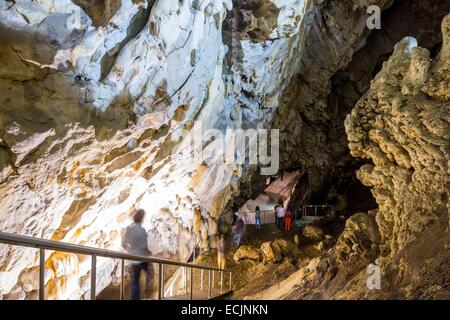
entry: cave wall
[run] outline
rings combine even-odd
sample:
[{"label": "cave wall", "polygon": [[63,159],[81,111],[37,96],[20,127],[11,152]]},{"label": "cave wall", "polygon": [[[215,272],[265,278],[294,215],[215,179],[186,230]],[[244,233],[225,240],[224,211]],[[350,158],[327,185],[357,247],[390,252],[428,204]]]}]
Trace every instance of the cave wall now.
[{"label": "cave wall", "polygon": [[[449,66],[450,60],[449,33],[450,14],[442,22],[442,48],[433,59],[431,50],[419,46],[418,41],[412,37],[406,37],[396,44],[394,51],[371,83],[369,89],[359,101],[344,121],[352,156],[369,160],[357,172],[358,178],[371,190],[379,208],[368,213],[358,213],[348,219],[344,230],[337,240],[337,244],[308,267],[308,276],[284,298],[291,299],[448,299],[450,248],[449,181],[448,169],[450,124],[449,119]],[[380,288],[370,288],[367,284],[372,272],[368,269],[369,265],[380,268]]]},{"label": "cave wall", "polygon": [[[372,163],[362,166],[357,173],[360,180],[366,185],[370,186],[379,206],[376,219],[384,245],[377,263],[392,273],[399,274],[396,278],[404,279],[414,273],[425,272],[426,287],[413,282],[421,279],[413,279],[407,288],[403,289],[402,294],[408,297],[429,297],[445,295],[445,286],[448,282],[448,266],[449,256],[447,247],[449,243],[449,178],[448,171],[450,128],[449,118],[450,82],[449,74],[450,58],[450,14],[442,22],[443,43],[441,52],[432,60],[430,51],[419,46],[416,38],[408,37],[397,44],[393,54],[371,84],[370,89],[358,103],[347,118],[345,123],[353,156],[371,159]],[[422,243],[430,228],[440,236],[434,242]],[[435,247],[427,253],[426,246]],[[441,260],[436,264],[432,263]]]},{"label": "cave wall", "polygon": [[[185,161],[194,152],[185,132],[192,132],[194,123],[201,121],[209,128],[277,128],[281,130],[281,170],[302,169],[307,180],[297,201],[331,198],[346,185],[356,184],[354,171],[362,162],[350,157],[343,124],[345,116],[368,88],[371,76],[377,72],[402,33],[395,34],[385,48],[377,51],[365,44],[386,43],[386,37],[374,41],[365,26],[367,5],[376,4],[389,9],[391,1],[336,0],[318,1],[294,0],[245,0],[67,1],[44,0],[37,2],[0,0],[0,217],[0,230],[114,250],[119,249],[122,228],[128,224],[135,209],[144,208],[148,213],[145,226],[150,232],[149,245],[155,255],[184,259],[197,237],[204,249],[215,248],[220,215],[226,206],[236,207],[265,189],[266,177],[261,177],[257,166],[237,165],[218,165]],[[89,282],[89,261],[85,257],[53,253],[46,260],[46,294],[49,299],[87,297]],[[37,293],[37,254],[32,250],[0,246],[0,287],[4,296],[34,298]],[[408,33],[428,15],[438,16],[445,12],[438,0],[429,10],[419,1],[401,3],[420,3],[417,7],[406,4],[402,8],[416,8],[405,15],[426,10],[419,20],[410,19]],[[118,277],[117,263],[99,260],[99,291]],[[435,52],[440,40],[435,31],[436,20],[431,20],[418,37]],[[403,236],[392,234],[383,238],[395,248],[406,243]],[[377,200],[376,184],[360,173],[358,177],[371,187]],[[364,51],[377,52],[366,62]],[[409,223],[398,222],[399,231]],[[329,181],[330,176],[338,176],[337,181]],[[351,85],[340,88],[347,79]]]},{"label": "cave wall", "polygon": [[418,46],[416,38],[406,38],[396,45],[393,55],[383,66],[382,70],[373,81],[369,90],[348,116],[345,123],[350,143],[349,147],[353,156],[370,159],[373,164],[367,164],[358,169],[358,178],[366,185],[370,186],[379,206],[377,221],[384,239],[392,253],[396,253],[435,220],[442,216],[447,219],[448,192],[449,126],[449,93],[448,54],[450,50],[448,46],[448,17],[444,22],[444,43],[441,53],[433,62],[430,58],[430,51]]}]

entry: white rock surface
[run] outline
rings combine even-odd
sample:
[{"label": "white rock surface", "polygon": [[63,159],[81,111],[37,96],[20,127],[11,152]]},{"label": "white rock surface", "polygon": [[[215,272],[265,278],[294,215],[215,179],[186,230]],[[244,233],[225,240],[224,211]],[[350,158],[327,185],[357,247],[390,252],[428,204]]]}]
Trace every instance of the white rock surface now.
[{"label": "white rock surface", "polygon": [[[243,59],[233,60],[225,73],[225,55],[230,49],[223,41],[222,26],[228,10],[232,10],[232,0],[172,0],[107,2],[112,6],[99,11],[103,2],[79,2],[85,11],[71,1],[0,1],[0,18],[5,30],[1,30],[0,93],[0,230],[119,251],[122,228],[129,224],[135,208],[144,208],[147,212],[145,226],[149,232],[149,245],[154,255],[184,259],[193,245],[192,234],[203,235],[202,247],[215,244],[218,218],[229,199],[238,191],[238,181],[244,169],[234,165],[209,165],[187,161],[185,155],[194,153],[182,130],[191,130],[194,122],[201,120],[209,128],[224,130],[228,127],[267,126],[285,85],[293,73],[301,55],[303,17],[308,5],[307,1],[279,0],[266,4],[271,8],[276,7],[279,13],[273,29],[264,41],[254,42],[244,37],[238,40]],[[46,292],[48,300],[87,297],[90,260],[80,256],[54,253],[48,255],[46,263]],[[0,246],[0,293],[5,297],[31,295],[37,286],[34,279],[39,259],[35,250]],[[110,283],[114,275],[114,261],[98,260],[99,291]],[[203,214],[194,229],[194,209],[201,205]]]}]

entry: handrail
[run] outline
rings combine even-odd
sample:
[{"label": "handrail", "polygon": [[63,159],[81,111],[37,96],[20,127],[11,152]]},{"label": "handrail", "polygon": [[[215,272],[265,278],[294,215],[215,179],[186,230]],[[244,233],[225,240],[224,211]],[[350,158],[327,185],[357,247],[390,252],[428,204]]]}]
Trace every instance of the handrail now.
[{"label": "handrail", "polygon": [[[331,208],[331,213],[334,214],[335,209],[335,205],[321,204],[323,205],[304,205],[300,208],[298,208],[295,214],[295,220],[299,220],[298,217],[299,214],[301,219],[304,217],[317,217],[317,209],[320,208]],[[308,208],[314,208],[314,215],[309,215],[307,211]]]},{"label": "handrail", "polygon": [[[91,266],[91,299],[95,301],[96,293],[96,265],[97,257],[103,257],[117,259],[121,259],[121,280],[120,299],[124,298],[124,260],[138,261],[142,262],[155,263],[159,265],[158,299],[164,298],[164,265],[172,265],[190,268],[192,277],[193,269],[207,270],[210,272],[218,271],[222,274],[226,272],[230,274],[230,280],[229,284],[231,292],[232,285],[231,281],[232,277],[232,272],[226,269],[222,269],[189,263],[180,262],[174,260],[137,255],[115,251],[55,241],[4,232],[0,232],[0,243],[4,243],[19,246],[38,248],[40,253],[39,266],[39,299],[44,301],[44,286],[45,288],[44,278],[45,250],[59,251],[85,255],[89,255],[92,257]],[[190,298],[193,299],[192,278],[191,276],[191,287]],[[208,291],[208,298],[212,297]],[[208,286],[211,287],[211,281]]]},{"label": "handrail", "polygon": [[2,232],[0,232],[0,242],[16,245],[30,247],[41,248],[47,250],[51,250],[67,252],[86,255],[94,255],[102,257],[121,259],[135,261],[143,261],[153,263],[160,263],[188,267],[193,267],[197,269],[213,270],[218,271],[230,272],[230,270],[211,267],[182,262],[168,259],[137,255],[115,251],[67,243],[49,240],[14,234]]}]

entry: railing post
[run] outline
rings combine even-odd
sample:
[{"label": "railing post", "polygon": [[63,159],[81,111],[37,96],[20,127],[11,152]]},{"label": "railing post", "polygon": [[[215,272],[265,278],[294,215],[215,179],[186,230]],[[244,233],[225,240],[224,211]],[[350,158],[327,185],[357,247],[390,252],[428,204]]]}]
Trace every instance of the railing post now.
[{"label": "railing post", "polygon": [[209,268],[208,273],[208,300],[211,296],[211,271]]},{"label": "railing post", "polygon": [[184,285],[183,283],[184,290],[184,294],[187,294],[187,271],[186,267],[183,267],[183,279]]},{"label": "railing post", "polygon": [[203,291],[204,287],[204,271],[205,270],[201,269],[201,276],[200,283],[201,291]]},{"label": "railing post", "polygon": [[220,286],[221,294],[223,294],[223,290],[224,278],[224,273],[222,269],[221,274],[221,282]]},{"label": "railing post", "polygon": [[232,272],[229,272],[229,289],[231,292],[232,288]]},{"label": "railing post", "polygon": [[94,253],[91,257],[91,295],[90,299],[93,300],[97,299],[96,298],[96,256]]},{"label": "railing post", "polygon": [[212,286],[214,289],[215,285],[215,272],[216,271],[212,270]]},{"label": "railing post", "polygon": [[45,298],[45,251],[42,247],[41,249],[40,247],[39,252],[40,257],[39,262],[39,300],[44,300]]},{"label": "railing post", "polygon": [[159,263],[159,285],[158,300],[162,300],[164,297],[164,265],[161,263]]},{"label": "railing post", "polygon": [[161,284],[161,276],[162,268],[161,263],[158,263],[158,300],[161,300],[161,291],[162,293]]},{"label": "railing post", "polygon": [[191,266],[190,271],[190,300],[193,300],[193,269]]},{"label": "railing post", "polygon": [[124,259],[121,259],[121,274],[120,291],[120,300],[124,300]]}]

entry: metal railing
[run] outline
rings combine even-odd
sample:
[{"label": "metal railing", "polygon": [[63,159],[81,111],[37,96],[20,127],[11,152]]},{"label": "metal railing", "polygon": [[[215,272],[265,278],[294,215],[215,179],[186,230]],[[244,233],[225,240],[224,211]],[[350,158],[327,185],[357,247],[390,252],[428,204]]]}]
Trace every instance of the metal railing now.
[{"label": "metal railing", "polygon": [[[208,270],[209,274],[216,272],[220,272],[221,276],[221,294],[225,294],[223,278],[224,273],[229,273],[229,291],[232,291],[232,272],[229,270],[205,266],[165,259],[136,255],[114,251],[72,244],[20,235],[2,232],[0,232],[0,243],[10,244],[16,246],[39,248],[39,300],[45,300],[45,277],[44,273],[45,267],[45,250],[51,250],[91,256],[91,300],[96,300],[96,261],[97,257],[103,257],[117,259],[121,259],[121,269],[120,300],[124,299],[124,260],[152,263],[158,264],[159,275],[158,276],[158,300],[164,299],[164,266],[169,265],[190,268],[190,292],[189,296],[192,301],[194,288],[193,283],[193,269]],[[207,299],[212,298],[211,286],[212,286],[210,276],[209,278]]]}]

